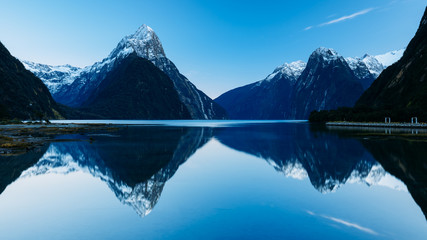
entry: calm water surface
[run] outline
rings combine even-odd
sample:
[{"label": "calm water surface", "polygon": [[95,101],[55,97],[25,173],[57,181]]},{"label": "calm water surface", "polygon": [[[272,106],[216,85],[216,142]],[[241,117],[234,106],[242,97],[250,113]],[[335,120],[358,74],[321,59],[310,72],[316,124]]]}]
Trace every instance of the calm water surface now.
[{"label": "calm water surface", "polygon": [[347,130],[325,129],[302,122],[173,121],[133,122],[141,125],[125,126],[114,132],[84,135],[64,135],[57,138],[81,140],[54,142],[37,151],[18,156],[0,157],[0,239],[427,239],[426,208],[426,170],[427,142],[366,136],[350,137]]}]

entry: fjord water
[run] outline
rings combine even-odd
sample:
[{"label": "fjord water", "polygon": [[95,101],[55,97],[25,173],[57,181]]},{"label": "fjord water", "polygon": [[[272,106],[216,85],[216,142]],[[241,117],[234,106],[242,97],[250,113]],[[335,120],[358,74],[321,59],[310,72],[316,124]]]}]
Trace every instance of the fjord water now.
[{"label": "fjord water", "polygon": [[[178,122],[169,121],[121,127],[116,131],[85,135],[62,135],[57,141],[24,155],[1,157],[0,166],[0,232],[3,239],[327,239],[423,239],[427,236],[425,174],[409,168],[405,164],[425,164],[427,142],[373,137],[351,137],[341,131],[319,128],[303,122]],[[80,139],[77,141],[63,141],[66,139]]]}]

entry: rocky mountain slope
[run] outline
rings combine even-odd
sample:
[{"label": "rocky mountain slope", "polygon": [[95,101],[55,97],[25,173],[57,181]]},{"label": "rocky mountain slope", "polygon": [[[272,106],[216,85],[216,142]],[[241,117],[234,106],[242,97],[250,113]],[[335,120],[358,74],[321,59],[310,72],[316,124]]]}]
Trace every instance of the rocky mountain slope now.
[{"label": "rocky mountain slope", "polygon": [[[427,108],[427,8],[421,20],[420,25],[415,35],[408,45],[401,59],[383,71],[380,76],[376,79],[369,89],[367,89],[357,102],[356,106],[369,106],[375,109],[382,110],[402,111],[411,114],[426,117],[425,111]],[[411,117],[409,115],[405,117]]]},{"label": "rocky mountain slope", "polygon": [[294,119],[307,119],[312,110],[335,109],[339,107],[347,106],[352,107],[363,91],[362,85],[346,62],[345,59],[332,49],[324,48],[319,48],[312,53],[305,69],[299,78],[294,88],[292,95],[292,99],[291,110],[289,118]]},{"label": "rocky mountain slope", "polygon": [[173,83],[167,75],[156,67],[149,61],[143,58],[138,57],[136,53],[132,53],[122,60],[107,74],[105,78],[82,105],[80,109],[87,112],[101,116],[102,118],[115,119],[191,119],[190,113],[188,112],[187,108],[180,100],[177,92],[174,87]]},{"label": "rocky mountain slope", "polygon": [[[322,83],[324,88],[329,84],[329,93],[325,96],[325,89],[317,88],[307,86],[309,92],[313,91],[312,102],[306,104],[307,110],[303,110],[305,101],[307,93],[300,92],[302,89],[300,78],[302,73],[308,65],[302,61],[294,62],[290,64],[286,63],[278,67],[269,75],[263,80],[237,88],[230,90],[214,100],[227,110],[228,114],[231,119],[284,119],[307,118],[307,113],[315,109],[332,109],[338,106],[352,106],[357,98],[357,94],[361,94],[360,88],[353,89],[347,97],[346,92],[349,86],[340,90],[345,85],[334,85],[333,79],[341,78],[341,80],[346,79],[354,82],[354,78],[360,82],[363,90],[367,89],[385,68],[381,61],[389,63],[395,60],[401,51],[395,51],[376,56],[366,54],[362,57],[349,57],[344,59],[336,53],[333,49],[329,49],[331,53],[333,52],[340,61],[328,61],[331,71],[323,73],[330,76],[329,80],[323,78],[316,82],[316,86]],[[338,76],[336,72],[332,72],[333,69],[347,69],[346,64],[350,69],[345,76]],[[326,48],[319,48],[316,52],[324,55],[321,59],[326,59],[331,57]],[[336,103],[332,103],[332,99],[326,101],[326,98],[336,98],[340,93],[342,98],[336,99]],[[314,74],[321,74],[310,68],[307,72]],[[320,75],[310,76],[316,79],[321,77]],[[338,95],[332,96],[331,89]],[[299,91],[295,88],[299,84]],[[322,53],[320,49],[325,49]],[[321,103],[316,105],[314,102]],[[348,96],[351,100],[346,99]]]},{"label": "rocky mountain slope", "polygon": [[[146,25],[142,25],[135,33],[125,37],[120,41],[115,49],[110,53],[108,57],[99,62],[87,67],[73,71],[64,71],[68,74],[50,74],[53,68],[46,68],[42,65],[32,64],[27,64],[28,68],[41,78],[49,88],[55,100],[66,105],[74,107],[81,107],[88,99],[106,77],[115,67],[119,63],[125,58],[134,52],[139,57],[149,60],[172,80],[174,87],[178,94],[180,100],[185,106],[193,119],[222,119],[226,117],[225,110],[213,101],[205,94],[194,86],[186,77],[181,74],[172,61],[167,58],[161,43],[158,37],[152,29]],[[34,66],[39,66],[39,68],[34,68]]]},{"label": "rocky mountain slope", "polygon": [[15,118],[27,120],[28,119],[60,118],[59,107],[53,99],[48,89],[39,78],[38,78],[24,67],[20,61],[13,57],[2,43],[0,41],[0,119],[11,119]]}]

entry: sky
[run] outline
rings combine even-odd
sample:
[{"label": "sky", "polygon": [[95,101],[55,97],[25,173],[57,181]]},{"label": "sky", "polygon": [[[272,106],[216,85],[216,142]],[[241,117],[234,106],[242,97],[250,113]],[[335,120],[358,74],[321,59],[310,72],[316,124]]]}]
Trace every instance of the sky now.
[{"label": "sky", "polygon": [[332,48],[345,57],[361,56],[366,53],[374,55],[404,48],[415,34],[426,5],[425,0],[302,0],[294,1],[254,0],[250,1],[212,0],[199,1],[193,0],[168,1],[164,0],[119,0],[88,1],[78,0],[69,1],[57,0],[0,0],[1,11],[0,18],[0,40],[16,58],[52,65],[68,64],[81,67],[90,65],[107,57],[123,37],[133,33],[143,24],[150,26],[160,38],[168,58],[172,60],[181,72],[201,90],[213,99],[231,89],[263,79],[278,66],[286,62],[301,60],[306,61],[311,53],[320,46]]}]

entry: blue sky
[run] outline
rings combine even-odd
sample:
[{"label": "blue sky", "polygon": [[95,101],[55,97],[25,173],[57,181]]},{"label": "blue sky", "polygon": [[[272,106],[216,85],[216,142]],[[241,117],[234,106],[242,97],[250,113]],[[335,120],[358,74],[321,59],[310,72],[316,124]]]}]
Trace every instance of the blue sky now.
[{"label": "blue sky", "polygon": [[54,65],[65,64],[80,66],[90,65],[107,56],[123,36],[133,33],[141,25],[145,23],[155,30],[162,42],[167,55],[188,78],[200,89],[213,98],[230,89],[262,79],[282,63],[308,59],[311,52],[320,46],[333,48],[345,56],[360,56],[366,53],[375,55],[405,47],[415,33],[426,5],[425,0],[328,0],[270,1],[266,0],[242,1],[219,0],[205,1],[186,0],[174,1],[159,0],[155,1],[134,0],[108,1],[83,1],[79,0],[67,1],[40,1],[0,0],[1,11],[0,20],[0,41],[18,58]]}]

